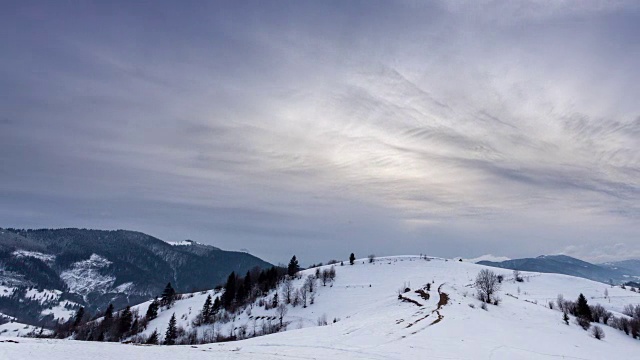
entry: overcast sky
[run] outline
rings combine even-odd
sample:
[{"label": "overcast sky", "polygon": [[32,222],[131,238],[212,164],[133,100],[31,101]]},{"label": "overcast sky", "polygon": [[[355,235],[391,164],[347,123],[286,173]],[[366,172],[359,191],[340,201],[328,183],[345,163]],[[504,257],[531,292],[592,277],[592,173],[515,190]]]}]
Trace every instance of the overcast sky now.
[{"label": "overcast sky", "polygon": [[245,249],[272,262],[285,262],[295,253],[304,264],[355,255],[419,254],[472,257],[488,253],[513,257],[563,253],[597,261],[640,256],[640,7],[638,1],[471,1],[256,1],[79,1],[3,2],[0,21],[0,227],[77,227],[138,230],[165,240],[191,239],[231,250]]}]

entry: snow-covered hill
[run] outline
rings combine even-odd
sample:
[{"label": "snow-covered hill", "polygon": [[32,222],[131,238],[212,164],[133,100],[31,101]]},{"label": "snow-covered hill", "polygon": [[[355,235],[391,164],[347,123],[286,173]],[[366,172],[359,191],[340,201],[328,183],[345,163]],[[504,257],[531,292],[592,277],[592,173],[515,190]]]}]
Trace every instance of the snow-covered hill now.
[{"label": "snow-covered hill", "polygon": [[[352,359],[554,359],[564,357],[570,359],[626,359],[632,353],[637,353],[639,342],[621,331],[601,325],[606,334],[605,340],[596,340],[572,321],[567,326],[562,320],[562,313],[547,306],[561,294],[572,301],[583,292],[591,305],[599,303],[619,317],[625,304],[640,304],[640,294],[616,287],[612,288],[600,283],[564,275],[523,272],[524,282],[514,282],[509,270],[491,269],[505,276],[499,296],[502,300],[499,306],[490,305],[486,311],[474,296],[473,282],[478,272],[486,267],[472,263],[432,258],[426,260],[416,256],[377,258],[373,264],[358,259],[355,265],[336,266],[337,275],[332,285],[318,283],[314,303],[306,308],[289,306],[284,319],[287,331],[234,342],[187,346],[139,346],[55,340],[19,339],[20,343],[0,343],[0,353],[7,358],[27,358],[74,359],[68,354],[79,354],[78,359],[100,354],[101,358],[140,359],[168,356],[177,359],[220,358],[249,359],[315,358]],[[224,335],[258,332],[264,322],[279,322],[277,310],[254,306],[228,323],[201,327],[200,331],[219,332]],[[175,312],[179,324],[188,329],[200,310],[210,291],[188,295],[148,324],[146,335],[156,329],[163,334],[171,315]],[[307,275],[313,274],[316,269],[302,271],[302,278],[294,281],[294,287],[301,287]],[[398,300],[398,289],[408,287],[412,290],[402,294],[407,300]],[[145,314],[148,303],[138,305],[140,314]],[[318,326],[320,320],[327,318],[328,326]],[[425,290],[430,282],[430,291]]]}]

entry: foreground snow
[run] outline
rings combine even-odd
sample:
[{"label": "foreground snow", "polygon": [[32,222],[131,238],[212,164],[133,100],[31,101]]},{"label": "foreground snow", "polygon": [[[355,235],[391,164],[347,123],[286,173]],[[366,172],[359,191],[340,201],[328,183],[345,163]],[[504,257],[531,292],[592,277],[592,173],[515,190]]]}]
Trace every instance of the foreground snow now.
[{"label": "foreground snow", "polygon": [[[372,265],[360,260],[353,266],[336,266],[337,276],[333,287],[319,285],[314,304],[305,309],[301,307],[290,308],[285,320],[289,331],[230,343],[167,347],[81,342],[66,340],[14,339],[20,343],[0,342],[0,359],[151,359],[155,358],[190,359],[278,359],[287,358],[310,359],[494,359],[555,359],[564,357],[574,359],[623,359],[636,352],[640,343],[619,331],[605,326],[606,337],[603,341],[595,340],[575,324],[565,325],[560,312],[548,308],[548,301],[554,301],[559,293],[572,300],[583,292],[591,304],[599,303],[618,314],[624,305],[640,303],[640,294],[583,279],[553,274],[522,273],[526,280],[522,283],[512,282],[509,270],[491,269],[505,275],[500,306],[490,306],[487,311],[480,309],[480,302],[474,298],[471,283],[482,266],[470,263],[439,259],[426,260],[409,256],[380,258]],[[173,308],[163,312],[150,324],[148,332],[156,328],[162,333],[173,311],[186,328],[202,306],[207,293],[198,293],[178,302]],[[254,307],[251,314],[243,313],[232,323],[220,327],[216,330],[228,333],[246,324],[250,334],[255,317],[275,316],[275,311]],[[403,295],[419,304],[398,300],[397,290],[407,284],[413,290],[421,288],[431,282],[430,299],[426,300],[412,291]],[[439,289],[451,299],[438,310]],[[326,314],[329,326],[317,326],[317,319]],[[314,273],[314,269],[303,272],[304,276]],[[297,288],[304,278],[293,283]],[[140,308],[141,315],[146,309],[144,303]],[[610,296],[604,297],[605,288]]]}]

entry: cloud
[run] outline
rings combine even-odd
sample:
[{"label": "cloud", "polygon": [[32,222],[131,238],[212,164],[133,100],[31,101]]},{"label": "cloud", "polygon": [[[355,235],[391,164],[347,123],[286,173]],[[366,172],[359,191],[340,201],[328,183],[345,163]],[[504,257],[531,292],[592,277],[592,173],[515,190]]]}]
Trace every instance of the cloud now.
[{"label": "cloud", "polygon": [[575,243],[584,230],[595,248],[638,238],[640,210],[640,111],[637,104],[639,46],[634,42],[640,11],[634,2],[435,2],[428,3],[366,4],[354,3],[241,6],[227,3],[212,11],[195,6],[159,5],[150,12],[145,6],[118,7],[102,4],[70,9],[41,5],[16,10],[0,19],[21,32],[19,36],[0,36],[0,45],[11,50],[0,62],[0,89],[5,91],[0,119],[1,184],[7,226],[129,227],[172,239],[192,238],[226,248],[250,248],[258,254],[284,261],[292,250],[318,261],[349,251],[387,253],[431,251],[438,255],[468,257],[492,252],[512,257],[549,251]]}]

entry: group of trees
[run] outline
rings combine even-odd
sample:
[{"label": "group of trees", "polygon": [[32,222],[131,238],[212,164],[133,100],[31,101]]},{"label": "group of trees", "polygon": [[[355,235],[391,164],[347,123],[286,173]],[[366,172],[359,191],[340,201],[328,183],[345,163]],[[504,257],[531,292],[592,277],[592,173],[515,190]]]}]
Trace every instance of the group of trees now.
[{"label": "group of trees", "polygon": [[[299,287],[294,286],[296,280],[301,280],[300,267],[298,260],[294,255],[286,268],[274,268],[260,271],[257,275],[250,273],[241,278],[232,273],[228,277],[221,295],[214,297],[208,295],[199,314],[194,322],[194,326],[230,322],[241,311],[246,310],[249,315],[253,306],[262,306],[267,310],[274,309],[276,314],[274,318],[262,317],[262,326],[258,326],[256,317],[253,321],[253,332],[244,325],[238,326],[231,333],[224,335],[218,333],[205,339],[196,332],[183,333],[174,342],[184,344],[191,344],[216,341],[223,341],[262,335],[279,331],[287,326],[284,319],[290,307],[300,306],[305,307],[314,303],[318,282],[327,287],[336,277],[335,265],[324,269],[316,268],[315,272],[307,276]],[[169,334],[173,336],[174,332],[170,322],[165,339]],[[210,328],[205,328],[200,332],[205,335]],[[272,324],[272,319],[278,320]],[[180,326],[176,329],[180,333]]]},{"label": "group of trees", "polygon": [[229,275],[224,286],[224,291],[221,297],[221,306],[226,310],[232,312],[239,308],[242,308],[249,303],[266,294],[277,287],[278,283],[288,274],[289,270],[279,267],[272,267],[266,270],[255,269],[246,273],[245,277],[238,277],[234,271]]},{"label": "group of trees", "polygon": [[627,316],[616,317],[609,311],[607,311],[601,304],[589,305],[585,296],[581,293],[575,302],[566,300],[562,295],[558,295],[556,302],[558,309],[563,312],[563,321],[569,325],[569,314],[575,316],[577,324],[586,330],[590,329],[593,336],[598,339],[604,338],[604,331],[598,326],[592,326],[592,323],[600,323],[622,331],[626,334],[632,336],[633,338],[640,339],[640,305],[626,305],[622,313]]},{"label": "group of trees", "polygon": [[82,306],[71,319],[57,327],[54,333],[56,337],[63,338],[73,335],[75,339],[87,341],[103,341],[114,342],[121,341],[130,336],[137,334],[145,328],[148,320],[139,316],[137,310],[133,309],[129,306],[117,312],[114,309],[113,305],[110,304],[102,315],[102,320],[90,320],[88,314]]},{"label": "group of trees", "polygon": [[[121,310],[116,312],[114,308],[113,304],[109,304],[104,312],[98,313],[92,318],[88,312],[84,307],[80,307],[74,316],[67,321],[56,326],[54,332],[54,337],[61,338],[65,338],[73,335],[76,340],[117,342],[138,334],[146,328],[148,322],[156,318],[161,307],[169,309],[179,297],[169,282],[160,297],[152,300],[147,309],[145,316],[141,317],[136,309],[132,309],[128,306]],[[155,333],[156,340],[151,339],[153,344],[157,342],[157,333]]]}]

